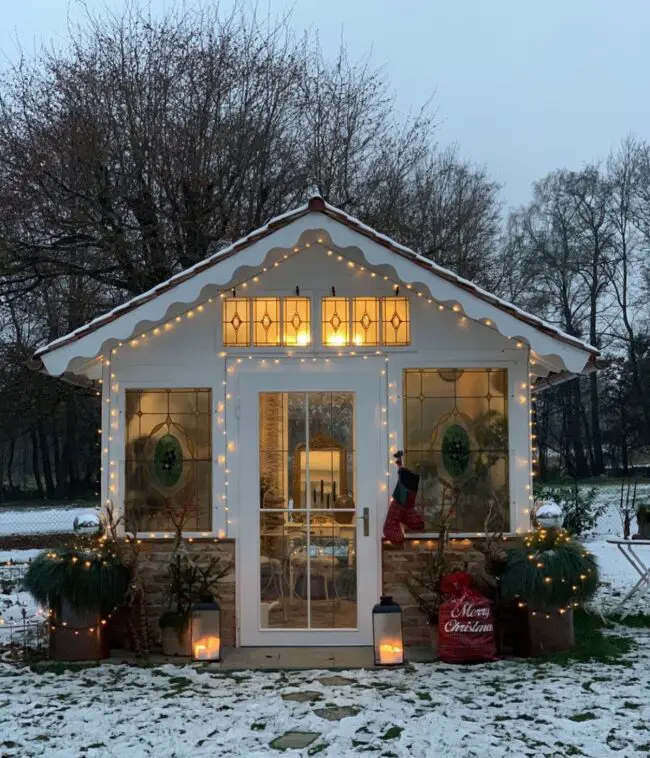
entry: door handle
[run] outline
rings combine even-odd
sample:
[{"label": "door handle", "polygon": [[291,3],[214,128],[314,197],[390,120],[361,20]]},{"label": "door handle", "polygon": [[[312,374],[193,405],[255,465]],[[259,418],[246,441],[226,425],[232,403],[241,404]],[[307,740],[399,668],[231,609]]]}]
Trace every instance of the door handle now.
[{"label": "door handle", "polygon": [[369,534],[369,507],[364,507],[362,512],[363,530],[363,536],[368,538]]}]

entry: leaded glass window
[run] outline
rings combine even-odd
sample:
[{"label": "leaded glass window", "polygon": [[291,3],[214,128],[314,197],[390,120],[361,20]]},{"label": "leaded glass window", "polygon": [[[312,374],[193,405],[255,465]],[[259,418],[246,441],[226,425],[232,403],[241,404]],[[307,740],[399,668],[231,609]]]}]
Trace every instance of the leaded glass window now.
[{"label": "leaded glass window", "polygon": [[383,343],[388,346],[403,346],[410,344],[410,329],[409,302],[407,298],[401,297],[391,297],[387,298],[383,298]]},{"label": "leaded glass window", "polygon": [[352,302],[353,308],[353,322],[352,324],[353,334],[352,338],[355,345],[360,345],[375,346],[379,344],[379,299],[374,297],[355,297]]},{"label": "leaded glass window", "polygon": [[283,312],[284,328],[284,345],[305,346],[311,344],[311,325],[310,310],[311,302],[309,298],[305,297],[288,297],[283,299],[284,314]]},{"label": "leaded glass window", "polygon": [[404,375],[404,433],[405,465],[421,474],[417,505],[425,520],[427,530],[438,531],[444,522],[451,530],[462,532],[482,532],[488,530],[509,529],[509,497],[507,393],[507,371],[503,369],[407,369]]},{"label": "leaded glass window", "polygon": [[280,344],[280,299],[276,297],[270,297],[266,298],[253,298],[253,315],[254,329],[253,344],[256,346],[276,346]]},{"label": "leaded glass window", "polygon": [[125,505],[127,527],[130,531],[149,532],[172,532],[180,525],[184,531],[211,531],[212,491],[211,391],[207,389],[135,389],[126,391]]},{"label": "leaded glass window", "polygon": [[223,300],[223,341],[225,346],[247,346],[250,341],[250,327],[249,298],[244,298],[230,297]]},{"label": "leaded glass window", "polygon": [[409,299],[404,297],[389,297],[383,298],[358,296],[353,298],[331,297],[322,298],[322,340],[324,345],[336,347],[349,345],[374,347],[381,344],[394,347],[410,345]]},{"label": "leaded glass window", "polygon": [[322,332],[323,344],[330,346],[344,346],[349,344],[349,302],[347,298],[339,297],[327,297],[322,299],[321,303],[322,317]]}]

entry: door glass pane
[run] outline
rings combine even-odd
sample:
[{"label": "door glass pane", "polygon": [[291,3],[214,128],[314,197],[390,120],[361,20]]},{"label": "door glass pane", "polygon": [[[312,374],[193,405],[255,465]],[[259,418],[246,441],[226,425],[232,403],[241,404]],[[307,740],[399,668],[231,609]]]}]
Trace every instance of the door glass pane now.
[{"label": "door glass pane", "polygon": [[335,514],[312,511],[310,515],[310,579],[311,627],[321,629],[346,628],[357,628],[357,588],[355,511],[339,511]]},{"label": "door glass pane", "polygon": [[[353,419],[354,397],[353,393],[341,392],[323,392],[321,393],[309,393],[309,450],[311,507],[316,508],[342,507],[341,499],[353,498],[353,477],[349,477],[348,457],[354,454],[353,435]],[[301,458],[301,467],[305,465],[304,454]],[[347,506],[354,508],[354,501]]]},{"label": "door glass pane", "polygon": [[260,502],[260,628],[356,628],[356,542],[354,484],[354,392],[320,392],[290,393],[260,393],[259,408]]}]

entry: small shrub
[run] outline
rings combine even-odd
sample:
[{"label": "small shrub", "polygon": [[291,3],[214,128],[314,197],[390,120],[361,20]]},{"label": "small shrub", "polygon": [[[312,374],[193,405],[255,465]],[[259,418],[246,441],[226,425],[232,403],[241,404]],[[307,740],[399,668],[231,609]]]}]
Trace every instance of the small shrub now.
[{"label": "small shrub", "polygon": [[562,507],[564,515],[563,528],[574,536],[580,536],[595,529],[598,521],[606,510],[607,506],[596,502],[597,488],[580,488],[577,483],[567,483],[554,486],[539,485],[535,489],[535,500],[554,500]]}]

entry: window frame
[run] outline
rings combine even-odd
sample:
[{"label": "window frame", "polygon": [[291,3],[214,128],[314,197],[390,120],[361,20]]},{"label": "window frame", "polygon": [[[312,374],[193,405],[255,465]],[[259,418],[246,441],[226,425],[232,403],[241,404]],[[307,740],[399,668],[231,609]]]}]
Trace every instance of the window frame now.
[{"label": "window frame", "polygon": [[[262,353],[267,350],[272,353],[289,350],[297,350],[308,351],[315,346],[314,316],[317,299],[312,292],[302,292],[298,295],[289,291],[273,291],[268,293],[246,294],[237,293],[236,298],[226,295],[219,299],[220,306],[218,336],[218,344],[224,350],[235,353],[239,351],[243,352],[254,350]],[[309,316],[310,341],[304,345],[294,344],[286,342],[285,317],[286,301],[297,298],[308,301]],[[279,339],[277,343],[255,344],[256,323],[255,318],[255,300],[278,300],[278,327]],[[244,344],[227,344],[225,340],[225,332],[226,328],[225,313],[226,304],[229,299],[247,299],[248,331],[248,341]]]},{"label": "window frame", "polygon": [[[420,351],[418,355],[406,352],[402,353],[399,360],[391,360],[387,365],[387,401],[389,428],[394,436],[388,440],[390,460],[394,451],[404,449],[404,370],[409,369],[429,369],[474,368],[502,368],[507,370],[508,453],[509,459],[509,529],[504,535],[515,536],[528,529],[530,502],[527,498],[532,494],[528,472],[530,457],[528,403],[522,405],[517,400],[517,387],[528,379],[527,362],[521,360],[523,356],[513,350],[511,358],[491,359],[487,357],[476,358],[465,350],[449,350],[443,360],[431,351]],[[439,538],[439,531],[408,532],[404,536],[410,540],[434,540]],[[450,539],[462,540],[480,537],[482,532],[450,532]],[[526,456],[517,455],[517,445],[526,444]],[[391,472],[389,489],[393,487],[396,479],[394,466]]]},{"label": "window frame", "polygon": [[[111,370],[118,374],[112,381],[119,384],[113,405],[118,415],[118,429],[111,434],[108,442],[109,458],[115,460],[118,474],[116,478],[116,494],[109,491],[109,473],[105,471],[105,499],[113,500],[117,516],[125,516],[126,466],[126,390],[148,391],[161,388],[178,390],[207,389],[210,393],[212,483],[211,504],[211,531],[183,530],[184,538],[221,540],[232,539],[223,506],[228,503],[219,501],[219,493],[225,490],[225,466],[218,465],[217,460],[226,455],[222,426],[218,424],[218,417],[222,416],[225,427],[227,410],[225,405],[222,381],[224,373],[218,362],[201,368],[195,367],[194,382],[189,382],[179,366],[165,366],[165,381],[139,380],[135,378],[120,379],[120,366],[113,364],[104,374],[102,401],[105,406],[106,391],[111,385]],[[172,539],[175,533],[171,531],[139,531],[134,535],[138,539]],[[135,373],[139,370],[134,367],[125,367],[125,373]],[[127,533],[122,522],[117,532],[122,536]]]},{"label": "window frame", "polygon": [[[411,318],[411,298],[406,295],[367,294],[367,295],[357,293],[350,295],[321,295],[319,303],[319,344],[327,351],[349,348],[360,350],[367,349],[371,351],[377,349],[403,351],[413,350],[413,324]],[[332,299],[346,300],[347,322],[347,339],[345,343],[340,345],[328,344],[325,339],[324,301]],[[377,343],[355,344],[354,339],[358,322],[355,318],[356,301],[377,300]],[[385,327],[387,321],[385,317],[385,300],[403,300],[406,304],[407,310],[406,319],[407,341],[395,344],[386,342]]]}]

